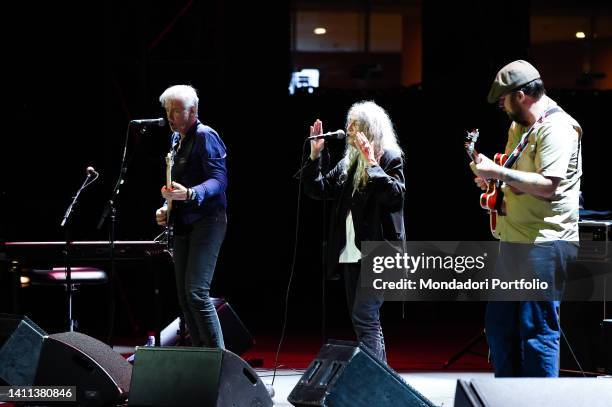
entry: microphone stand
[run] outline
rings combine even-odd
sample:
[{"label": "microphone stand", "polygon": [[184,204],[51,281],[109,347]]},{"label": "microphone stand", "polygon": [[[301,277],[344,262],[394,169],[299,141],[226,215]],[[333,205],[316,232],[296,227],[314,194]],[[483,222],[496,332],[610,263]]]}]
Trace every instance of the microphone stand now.
[{"label": "microphone stand", "polygon": [[119,178],[116,183],[110,198],[106,203],[105,208],[99,221],[97,227],[98,231],[102,227],[106,219],[110,213],[109,232],[108,236],[109,240],[109,260],[110,264],[109,279],[110,300],[109,319],[109,333],[107,342],[110,344],[113,335],[114,317],[115,310],[114,291],[115,259],[114,251],[115,249],[115,235],[116,209],[115,202],[120,190],[120,186],[125,182],[123,178],[126,171],[126,167],[122,165],[120,172]]},{"label": "microphone stand", "polygon": [[[322,344],[326,344],[326,291],[327,269],[327,227],[328,229],[327,220],[327,200],[323,198],[322,203],[323,216],[322,217],[323,224],[322,231],[323,239],[322,237],[321,258],[322,274],[321,279],[322,299],[321,304],[322,308],[321,313],[321,326]],[[321,173],[326,175],[330,160],[330,155],[326,145],[321,154]]]},{"label": "microphone stand", "polygon": [[[321,290],[322,294],[321,305],[321,329],[322,343],[326,344],[326,291],[327,269],[327,203],[324,198],[322,201],[322,209],[323,213],[322,218],[322,234],[321,257],[321,267],[322,271],[321,278]],[[326,140],[325,146],[321,152],[321,173],[326,174],[329,164],[330,158]],[[291,177],[300,180],[302,176],[303,169],[310,164],[306,163]],[[308,137],[305,142],[309,141]],[[310,157],[305,159],[310,160]]]},{"label": "microphone stand", "polygon": [[[327,269],[327,203],[324,198],[322,201],[322,234],[321,257],[321,266],[322,270],[321,279],[321,289],[322,293],[321,306],[321,329],[322,343],[326,344],[326,291]],[[327,148],[327,139],[326,139],[324,148],[321,152],[321,173],[325,175],[329,166],[330,158],[329,150]],[[306,163],[291,177],[300,180],[302,176],[303,169],[310,164]],[[312,139],[306,138],[305,143]]]},{"label": "microphone stand", "polygon": [[119,195],[121,186],[125,183],[124,177],[127,171],[127,161],[126,161],[128,141],[132,122],[129,122],[126,132],[124,145],[119,175],[110,197],[107,201],[96,229],[100,230],[110,214],[110,218],[108,234],[109,242],[109,260],[110,264],[109,281],[109,331],[107,340],[107,344],[111,344],[114,331],[115,305],[114,290],[116,265],[115,258],[115,243],[116,221],[116,201]]},{"label": "microphone stand", "polygon": [[83,183],[74,196],[72,201],[66,210],[60,226],[64,228],[65,232],[65,247],[64,251],[65,259],[66,287],[67,294],[68,320],[68,331],[73,333],[75,326],[75,322],[72,316],[72,301],[73,293],[76,291],[74,285],[72,284],[71,271],[70,251],[71,247],[71,238],[69,224],[70,217],[73,212],[73,208],[75,207],[82,190],[92,183],[99,177],[99,173],[95,173],[95,177],[91,179],[92,174],[88,172],[87,176]]},{"label": "microphone stand", "polygon": [[[97,226],[98,231],[103,226],[110,213],[109,232],[109,260],[110,264],[109,281],[110,292],[109,313],[109,331],[107,341],[109,345],[112,340],[114,331],[115,305],[114,291],[116,266],[115,255],[116,216],[116,202],[119,195],[121,186],[124,184],[127,171],[128,163],[131,159],[126,161],[127,153],[127,149],[130,131],[132,124],[139,124],[130,121],[127,127],[119,174],[118,178],[110,197],[107,202]],[[140,126],[140,134],[146,133],[148,126]]]}]

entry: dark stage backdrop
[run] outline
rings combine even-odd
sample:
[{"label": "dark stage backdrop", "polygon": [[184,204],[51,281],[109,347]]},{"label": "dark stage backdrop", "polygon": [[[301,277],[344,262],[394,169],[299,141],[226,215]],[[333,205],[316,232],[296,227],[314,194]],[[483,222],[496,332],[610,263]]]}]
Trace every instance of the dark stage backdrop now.
[{"label": "dark stage backdrop", "polygon": [[[490,155],[503,148],[508,119],[485,101],[488,85],[500,64],[518,57],[528,57],[528,35],[506,35],[504,28],[528,30],[528,22],[497,22],[494,33],[510,48],[480,47],[471,40],[493,29],[486,16],[456,9],[454,16],[470,18],[475,27],[462,34],[458,22],[435,22],[442,11],[424,9],[424,87],[378,91],[322,91],[314,95],[288,96],[287,88],[291,67],[289,48],[289,6],[234,5],[221,1],[166,2],[154,4],[142,1],[102,2],[82,10],[54,3],[32,11],[22,4],[14,24],[15,89],[8,98],[11,109],[3,139],[2,230],[0,237],[9,240],[61,240],[65,236],[58,223],[90,164],[101,173],[101,179],[82,194],[71,228],[75,239],[104,239],[108,228],[95,229],[117,177],[129,119],[162,117],[163,111],[156,98],[171,84],[188,83],[200,89],[200,118],[220,133],[228,148],[229,187],[228,232],[218,264],[212,295],[226,297],[253,333],[280,330],[285,289],[289,275],[294,239],[298,186],[293,176],[300,165],[302,142],[312,121],[320,117],[328,131],[344,127],[345,113],[352,103],[368,98],[388,109],[406,153],[406,228],[410,240],[489,240],[488,219],[478,205],[479,192],[473,185],[463,145],[464,130],[480,127],[482,151]],[[117,240],[150,240],[160,232],[154,221],[154,211],[161,203],[159,190],[164,181],[164,156],[168,147],[168,127],[146,134],[130,133],[128,147],[129,165],[118,203]],[[321,243],[325,226],[323,203],[302,197],[296,267],[290,299],[290,332],[318,330],[321,322]],[[602,191],[609,182],[606,156],[612,144],[603,123],[612,106],[611,94],[552,89],[548,92],[583,125],[585,132],[583,189],[589,209],[610,209]],[[400,303],[387,303],[384,324],[402,326],[413,324],[447,324],[457,321],[481,324],[483,304],[407,303],[404,320]],[[150,277],[137,265],[121,279],[130,295],[118,300],[119,334],[129,334],[129,311],[142,321],[146,320]],[[327,325],[348,327],[343,290],[337,282],[327,284]],[[44,300],[29,295],[27,309],[43,308],[60,298],[49,294]],[[98,291],[97,301],[85,306],[93,315],[107,299]],[[467,83],[452,82],[447,75],[458,70],[467,76]],[[330,141],[331,157],[337,159],[344,145]],[[35,321],[45,328],[46,321]]]}]

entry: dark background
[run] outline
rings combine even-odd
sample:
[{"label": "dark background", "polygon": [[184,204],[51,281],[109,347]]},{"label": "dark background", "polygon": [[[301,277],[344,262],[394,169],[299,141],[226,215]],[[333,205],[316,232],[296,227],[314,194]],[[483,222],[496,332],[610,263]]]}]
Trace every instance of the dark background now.
[{"label": "dark background", "polygon": [[[319,117],[328,131],[342,128],[349,105],[360,100],[374,100],[389,111],[405,152],[406,197],[405,218],[409,240],[489,240],[488,218],[478,205],[479,191],[474,187],[463,145],[465,131],[478,126],[481,134],[479,149],[490,155],[503,148],[509,119],[486,101],[487,90],[497,70],[511,60],[530,57],[528,0],[497,7],[489,2],[423,2],[423,83],[407,88],[352,90],[321,89],[317,94],[288,96],[287,87],[293,66],[290,50],[290,4],[240,3],[217,1],[149,2],[136,0],[117,2],[87,2],[75,7],[59,3],[17,6],[7,46],[10,53],[5,131],[2,138],[2,226],[0,237],[7,241],[62,240],[61,217],[91,164],[102,174],[99,180],[82,193],[71,228],[75,240],[106,239],[108,228],[95,229],[117,177],[129,119],[163,117],[158,95],[171,84],[189,83],[200,91],[200,119],[218,131],[228,147],[228,232],[217,267],[212,295],[226,297],[253,334],[279,334],[294,245],[298,183],[292,176],[299,169],[302,143],[310,124]],[[150,240],[161,231],[154,223],[154,213],[161,203],[159,190],[164,181],[164,161],[169,135],[167,126],[144,135],[134,131],[129,137],[129,166],[117,205],[116,240]],[[584,126],[584,195],[589,209],[608,209],[610,132],[608,124],[612,103],[610,91],[553,88],[547,93]],[[302,196],[295,273],[289,298],[289,333],[320,332],[322,320],[321,244],[325,222],[322,203]],[[141,335],[151,326],[150,274],[144,262],[118,265],[116,335]],[[484,304],[416,303],[386,303],[383,317],[385,326],[415,330],[428,325],[481,325]],[[61,331],[62,291],[37,290],[22,295],[21,311],[30,313],[43,328]],[[107,331],[105,290],[88,286],[78,298],[77,308],[84,331],[100,337]],[[331,331],[349,328],[340,282],[327,283],[326,327]],[[171,271],[162,271],[169,316],[175,311]],[[331,156],[336,159],[343,146],[330,141]],[[2,310],[12,310],[5,292]]]}]

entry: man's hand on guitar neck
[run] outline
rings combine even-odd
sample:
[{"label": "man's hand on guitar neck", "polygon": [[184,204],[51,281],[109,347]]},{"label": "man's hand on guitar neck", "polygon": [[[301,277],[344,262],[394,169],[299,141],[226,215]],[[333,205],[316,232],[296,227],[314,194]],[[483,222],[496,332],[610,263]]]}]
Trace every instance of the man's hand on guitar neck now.
[{"label": "man's hand on guitar neck", "polygon": [[161,192],[162,196],[166,199],[171,200],[185,200],[189,199],[189,190],[182,185],[176,182],[172,182],[172,189],[169,189],[165,186],[162,187]]},{"label": "man's hand on guitar neck", "polygon": [[470,167],[476,176],[484,180],[493,179],[500,179],[503,168],[499,165],[494,162],[486,156],[482,154],[478,154],[475,161],[470,162]]}]

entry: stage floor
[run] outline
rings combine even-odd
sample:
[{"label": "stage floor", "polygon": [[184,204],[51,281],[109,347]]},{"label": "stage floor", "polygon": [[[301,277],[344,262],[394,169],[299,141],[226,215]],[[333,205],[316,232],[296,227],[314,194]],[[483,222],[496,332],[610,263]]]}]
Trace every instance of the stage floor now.
[{"label": "stage floor", "polygon": [[[460,357],[448,370],[443,370],[442,365],[457,349],[450,346],[442,346],[439,350],[430,342],[427,347],[423,342],[416,346],[403,346],[393,346],[393,340],[391,346],[387,346],[389,365],[400,374],[406,382],[437,406],[453,406],[457,379],[488,378],[493,377],[485,355],[469,352]],[[306,336],[293,336],[284,345],[279,360],[279,365],[273,387],[275,392],[273,400],[276,407],[292,405],[286,400],[308,365],[316,355],[321,345],[320,341],[315,338]],[[264,367],[255,369],[264,383],[269,385],[272,381],[274,360],[277,342],[273,336],[257,337],[257,344],[242,357],[248,362],[258,362]],[[134,346],[114,346],[115,351],[127,356],[134,352]],[[486,344],[478,342],[472,349],[481,352],[486,351]],[[460,340],[470,339],[467,335]],[[433,338],[429,341],[437,342]]]},{"label": "stage floor", "polygon": [[[493,374],[487,359],[487,346],[483,336],[473,336],[479,331],[478,327],[433,327],[411,330],[410,334],[389,328],[386,338],[387,357],[389,365],[404,378],[406,382],[437,406],[453,406],[457,379],[492,378]],[[274,402],[276,406],[291,406],[287,398],[310,363],[315,358],[323,343],[321,338],[311,333],[292,333],[286,338],[279,356],[277,373],[273,387],[275,392]],[[269,334],[260,334],[255,337],[255,346],[240,356],[255,368],[264,383],[268,384],[272,382],[273,369],[279,337]],[[134,351],[134,344],[139,342],[132,337],[130,341],[117,341],[125,346],[114,346],[115,350],[126,357]],[[351,332],[334,332],[335,338],[351,340]],[[454,355],[460,357],[446,369],[442,366]],[[461,349],[471,341],[474,343],[467,349]]]},{"label": "stage floor", "polygon": [[[446,407],[453,406],[457,379],[492,378],[494,374],[486,372],[405,372],[400,374],[406,382],[437,406]],[[276,379],[273,387],[275,392],[273,400],[276,407],[292,406],[286,399],[300,378],[304,370],[281,369],[277,371]],[[271,369],[256,369],[259,375],[265,383],[271,383],[273,373]]]}]

